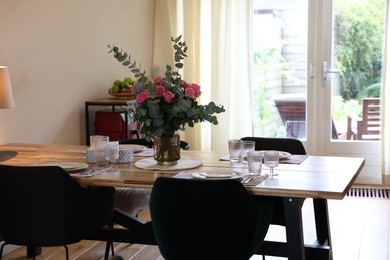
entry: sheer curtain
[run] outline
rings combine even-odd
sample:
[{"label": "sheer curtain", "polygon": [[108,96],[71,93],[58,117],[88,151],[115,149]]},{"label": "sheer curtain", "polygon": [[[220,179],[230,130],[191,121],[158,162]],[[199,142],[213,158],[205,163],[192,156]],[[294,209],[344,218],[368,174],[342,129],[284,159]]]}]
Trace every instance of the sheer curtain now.
[{"label": "sheer curtain", "polygon": [[390,175],[390,114],[390,15],[389,10],[390,6],[390,1],[388,0],[386,10],[386,40],[385,49],[384,72],[384,82],[382,90],[382,159],[383,165],[382,167],[383,175]]},{"label": "sheer curtain", "polygon": [[153,75],[162,74],[167,63],[172,64],[172,49],[170,41],[171,36],[183,35],[184,39],[189,47],[182,76],[187,81],[200,83],[203,93],[200,102],[204,104],[210,101],[224,105],[226,112],[218,115],[219,124],[215,126],[206,122],[199,124],[194,128],[187,128],[185,132],[181,133],[182,138],[189,142],[193,149],[227,151],[227,139],[253,135],[252,116],[251,93],[251,0],[155,0],[155,22],[153,63],[155,67]]}]

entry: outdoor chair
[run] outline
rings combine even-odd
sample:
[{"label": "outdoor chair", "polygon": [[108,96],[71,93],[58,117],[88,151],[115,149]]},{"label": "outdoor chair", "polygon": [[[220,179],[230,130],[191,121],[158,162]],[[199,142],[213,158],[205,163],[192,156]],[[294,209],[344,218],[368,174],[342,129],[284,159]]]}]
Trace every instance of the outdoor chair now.
[{"label": "outdoor chair", "polygon": [[168,177],[160,177],[155,180],[150,199],[150,208],[152,223],[160,253],[167,260],[185,259],[192,260],[207,260],[211,259],[240,260],[249,259],[260,247],[268,230],[271,218],[273,206],[272,201],[256,202],[240,182],[233,180],[205,180],[183,179]]},{"label": "outdoor chair", "polygon": [[[66,259],[70,258],[67,245],[81,241],[105,227],[111,228],[112,224],[114,197],[114,188],[105,187],[92,189],[80,186],[65,170],[57,166],[32,166],[28,167],[0,165],[0,196],[2,200],[0,204],[0,233],[4,241],[0,249],[0,259],[5,245],[11,244],[33,248],[40,247],[63,246],[66,252]],[[108,259],[111,240],[108,236],[104,259]]]},{"label": "outdoor chair", "polygon": [[358,117],[354,115],[349,114],[347,118],[347,140],[380,140],[381,116],[381,111],[380,98],[364,98],[362,101],[362,116]]}]

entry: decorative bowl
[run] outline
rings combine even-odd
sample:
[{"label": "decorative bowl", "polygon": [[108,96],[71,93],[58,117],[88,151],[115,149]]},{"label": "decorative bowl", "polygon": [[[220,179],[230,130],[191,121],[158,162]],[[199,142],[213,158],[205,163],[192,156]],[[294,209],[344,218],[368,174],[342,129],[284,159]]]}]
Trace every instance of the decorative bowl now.
[{"label": "decorative bowl", "polygon": [[135,94],[133,93],[113,93],[111,92],[111,88],[110,88],[108,93],[112,96],[119,98],[135,98]]}]

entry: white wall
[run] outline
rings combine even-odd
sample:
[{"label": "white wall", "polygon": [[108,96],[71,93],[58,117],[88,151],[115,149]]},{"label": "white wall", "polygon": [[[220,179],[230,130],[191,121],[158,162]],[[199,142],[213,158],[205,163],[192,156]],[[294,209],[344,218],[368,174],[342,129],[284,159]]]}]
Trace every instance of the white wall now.
[{"label": "white wall", "polygon": [[68,0],[64,1],[54,0],[0,0],[0,64],[9,68],[16,108],[0,110],[0,144],[15,142],[71,144],[85,144],[85,124],[84,101],[94,99],[108,97],[107,91],[114,80],[132,74],[109,54],[107,45],[113,43],[132,53],[134,58],[142,63],[144,69],[151,72],[152,62],[153,14],[153,0]]}]

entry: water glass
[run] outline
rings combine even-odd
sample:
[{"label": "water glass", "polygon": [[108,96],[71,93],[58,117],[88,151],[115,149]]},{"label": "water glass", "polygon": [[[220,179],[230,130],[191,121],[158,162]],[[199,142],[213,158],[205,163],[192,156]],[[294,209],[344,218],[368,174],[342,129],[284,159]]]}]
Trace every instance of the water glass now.
[{"label": "water glass", "polygon": [[259,174],[260,176],[262,165],[262,152],[260,151],[249,151],[247,154],[247,158],[249,174],[251,177],[252,178],[256,178]]},{"label": "water glass", "polygon": [[90,148],[93,150],[97,148],[101,149],[105,147],[105,145],[109,142],[109,138],[108,136],[98,135],[91,135],[90,138]]},{"label": "water glass", "polygon": [[105,154],[105,148],[108,143],[109,145],[109,137],[107,136],[95,136],[94,141],[94,150],[95,160],[98,167],[102,166],[106,166],[108,162],[106,159]]},{"label": "water glass", "polygon": [[105,159],[112,164],[113,164],[118,160],[119,156],[119,146],[118,142],[114,142],[107,144],[105,147]]},{"label": "water glass", "polygon": [[254,151],[255,149],[255,142],[253,141],[242,141],[241,146],[241,161],[242,163],[246,163],[247,161],[247,153],[250,151]]},{"label": "water glass", "polygon": [[229,153],[230,157],[230,161],[235,162],[239,162],[240,160],[241,149],[241,145],[242,141],[239,139],[232,139],[228,141]]},{"label": "water glass", "polygon": [[96,164],[99,167],[103,167],[107,165],[108,163],[108,162],[105,155],[105,150],[104,148],[102,149],[95,148],[94,151],[94,153]]},{"label": "water glass", "polygon": [[270,171],[268,175],[272,178],[271,179],[278,174],[273,172],[273,168],[278,166],[279,164],[279,153],[278,151],[270,150],[266,150],[268,151],[264,151],[264,162],[265,166],[270,168]]}]

